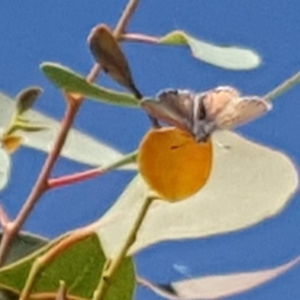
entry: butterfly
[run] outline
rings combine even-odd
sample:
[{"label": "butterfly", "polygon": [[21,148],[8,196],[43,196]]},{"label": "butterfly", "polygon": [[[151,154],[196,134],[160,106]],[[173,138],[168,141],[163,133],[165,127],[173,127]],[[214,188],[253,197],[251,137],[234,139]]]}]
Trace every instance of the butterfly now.
[{"label": "butterfly", "polygon": [[166,90],[158,94],[156,100],[145,99],[141,101],[141,107],[151,116],[168,124],[189,132],[193,135],[198,142],[206,141],[209,136],[216,130],[226,130],[231,129],[251,121],[259,117],[264,114],[272,108],[271,103],[261,97],[255,96],[248,96],[242,97],[237,89],[227,86],[222,86],[205,92],[199,93],[194,93],[188,90]]}]

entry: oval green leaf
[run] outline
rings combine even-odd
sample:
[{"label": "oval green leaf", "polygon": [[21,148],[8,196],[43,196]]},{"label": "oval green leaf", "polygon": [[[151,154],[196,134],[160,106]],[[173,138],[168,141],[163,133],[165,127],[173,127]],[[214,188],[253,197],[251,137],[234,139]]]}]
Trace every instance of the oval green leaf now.
[{"label": "oval green leaf", "polygon": [[[47,292],[55,296],[60,286],[60,281],[64,281],[69,295],[81,299],[90,299],[98,285],[106,258],[104,254],[99,240],[96,234],[92,233],[85,238],[69,246],[62,249],[61,251],[51,263],[44,266],[34,281],[32,295]],[[72,233],[59,238],[27,257],[21,260],[0,269],[0,287],[5,290],[20,294],[25,284],[32,266],[36,259],[54,247],[72,234]],[[135,273],[133,261],[129,256],[123,262],[108,290],[105,300],[132,300],[135,288]]]},{"label": "oval green leaf", "polygon": [[125,93],[118,92],[111,90],[103,88],[93,83],[90,83],[85,80],[86,79],[69,68],[59,64],[55,63],[46,62],[41,64],[41,69],[45,75],[54,85],[63,90],[67,92],[76,93],[80,94],[85,97],[107,103],[121,106],[134,107],[138,107],[138,100],[133,96],[129,94]]},{"label": "oval green leaf", "polygon": [[245,48],[236,46],[220,46],[199,40],[191,36],[183,31],[173,31],[160,39],[159,43],[170,45],[186,45],[190,47],[192,54],[195,58],[210,64],[227,69],[234,70],[248,70],[256,68],[261,64],[261,60],[259,55],[254,51],[250,49]]}]

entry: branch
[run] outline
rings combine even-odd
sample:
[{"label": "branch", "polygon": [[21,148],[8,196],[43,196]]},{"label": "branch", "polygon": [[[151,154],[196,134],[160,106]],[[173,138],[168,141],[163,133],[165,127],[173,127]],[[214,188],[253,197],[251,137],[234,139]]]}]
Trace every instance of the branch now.
[{"label": "branch", "polygon": [[129,1],[121,16],[117,25],[114,31],[114,34],[117,39],[119,39],[123,33],[124,33],[130,19],[134,13],[139,3],[139,0],[129,0]]},{"label": "branch", "polygon": [[[15,237],[21,228],[37,202],[40,198],[48,189],[48,180],[52,170],[59,156],[66,139],[69,131],[71,128],[78,111],[84,99],[82,96],[64,93],[68,104],[68,106],[58,134],[55,140],[54,145],[47,158],[43,166],[40,174],[31,192],[17,216],[15,220],[8,222],[3,230],[3,235],[0,246],[0,266],[4,263],[5,258],[7,254],[12,241]],[[120,36],[124,32],[130,18],[134,12],[138,4],[139,0],[130,0],[122,15],[118,23],[114,32],[116,36]],[[86,80],[90,82],[94,81],[101,71],[101,67],[96,63],[92,68],[87,77]]]},{"label": "branch", "polygon": [[[134,13],[139,3],[139,0],[129,0],[129,1],[120,18],[117,25],[116,26],[114,31],[114,35],[117,40],[120,40],[121,37],[123,33],[124,33],[130,19]],[[87,77],[87,81],[92,82],[90,81],[95,81],[95,80],[101,71],[101,67],[97,62],[91,71],[90,75]]]},{"label": "branch", "polygon": [[264,97],[266,99],[270,102],[274,100],[276,98],[280,96],[287,91],[299,83],[300,79],[300,71],[298,71],[298,72],[286,80],[278,86],[266,94]]},{"label": "branch", "polygon": [[114,277],[126,255],[129,249],[136,239],[137,234],[148,211],[152,202],[158,197],[154,196],[148,196],[144,202],[138,215],[133,226],[126,239],[126,240],[119,253],[116,257],[112,259],[108,259],[103,270],[101,279],[97,288],[94,293],[92,300],[103,300],[109,287],[112,282]]},{"label": "branch", "polygon": [[16,235],[33,209],[39,198],[46,192],[47,188],[47,181],[64,144],[68,133],[72,125],[74,119],[80,106],[81,102],[77,101],[68,101],[68,107],[60,128],[59,132],[56,139],[52,150],[49,154],[46,160],[39,176],[30,194],[22,207],[15,220],[10,223],[9,230],[4,230],[3,234],[3,238],[0,245],[0,264],[3,264],[8,251],[8,249],[13,239]]},{"label": "branch", "polygon": [[3,230],[4,231],[7,226],[7,224],[11,223],[10,222],[10,220],[5,210],[1,204],[0,207],[0,224]]},{"label": "branch", "polygon": [[75,173],[76,174],[67,175],[57,178],[49,179],[48,182],[48,188],[51,189],[61,187],[67,185],[72,184],[86,180],[88,180],[104,174],[108,172],[109,171],[116,169],[124,165],[134,162],[136,158],[137,152],[138,151],[135,151],[123,157],[119,160],[117,162],[113,163],[106,167],[100,168],[94,168],[86,171]]},{"label": "branch", "polygon": [[125,33],[127,34],[123,34],[120,39],[123,41],[132,42],[139,42],[153,44],[158,44],[160,39],[160,38],[143,34],[137,33]]}]

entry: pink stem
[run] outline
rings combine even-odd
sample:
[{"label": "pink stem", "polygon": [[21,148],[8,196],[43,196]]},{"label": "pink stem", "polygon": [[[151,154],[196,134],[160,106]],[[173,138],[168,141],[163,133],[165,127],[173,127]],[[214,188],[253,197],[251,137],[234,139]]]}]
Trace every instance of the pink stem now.
[{"label": "pink stem", "polygon": [[156,44],[159,42],[159,38],[158,37],[150,36],[144,34],[134,33],[133,33],[122,34],[121,39],[122,41],[133,42],[141,42],[145,43]]},{"label": "pink stem", "polygon": [[62,176],[57,178],[53,178],[48,180],[48,188],[51,189],[60,187],[72,184],[86,180],[94,178],[104,173],[105,172],[101,170],[98,168],[94,168],[96,169],[92,169],[85,171],[76,173],[69,175]]},{"label": "pink stem", "polygon": [[7,226],[7,225],[10,221],[10,220],[6,212],[2,206],[1,204],[0,207],[0,223],[4,231],[5,229]]},{"label": "pink stem", "polygon": [[49,154],[47,158],[39,176],[31,192],[17,216],[15,220],[10,223],[9,230],[5,230],[3,236],[0,246],[0,264],[4,264],[3,263],[8,252],[8,249],[12,241],[16,234],[20,229],[42,194],[48,190],[47,182],[48,178],[64,144],[68,133],[72,125],[74,119],[80,106],[81,102],[79,101],[68,101],[68,106],[63,120],[56,140],[52,150]]}]

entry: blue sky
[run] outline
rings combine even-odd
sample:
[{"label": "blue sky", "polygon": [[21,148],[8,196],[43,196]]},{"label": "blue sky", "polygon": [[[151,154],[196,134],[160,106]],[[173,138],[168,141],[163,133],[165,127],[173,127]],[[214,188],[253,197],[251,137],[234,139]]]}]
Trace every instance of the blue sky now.
[{"label": "blue sky", "polygon": [[[137,84],[144,94],[153,95],[163,88],[189,88],[199,92],[219,85],[233,85],[245,93],[263,95],[300,68],[300,40],[298,36],[300,29],[300,5],[298,0],[281,1],[277,0],[191,0],[187,1],[161,0],[143,0],[129,25],[128,32],[142,32],[159,36],[175,29],[182,29],[202,39],[220,44],[235,44],[250,47],[260,53],[263,58],[261,67],[252,71],[237,72],[224,70],[196,61],[185,48],[157,47],[139,44],[125,44],[124,48]],[[3,0],[0,12],[0,90],[13,97],[20,89],[30,85],[41,85],[46,91],[37,104],[39,110],[59,119],[63,115],[64,101],[60,94],[47,80],[39,70],[39,64],[44,61],[60,62],[83,74],[87,73],[93,63],[86,44],[86,38],[91,28],[99,23],[115,24],[127,1],[92,0],[85,2],[77,0],[27,1],[13,1]],[[161,283],[185,277],[173,269],[173,263],[187,266],[193,275],[209,274],[272,267],[288,261],[300,253],[300,199],[298,193],[289,206],[278,216],[249,229],[223,236],[204,239],[200,241],[168,242],[148,249],[137,256],[138,272]],[[132,177],[132,173],[113,172],[107,176],[51,192],[44,197],[26,224],[25,228],[52,238],[62,232],[95,220],[105,212]],[[140,111],[108,106],[87,100],[75,123],[75,127],[108,142],[125,152],[133,150],[149,126],[147,118]],[[276,101],[273,111],[265,117],[237,130],[244,135],[268,146],[284,151],[299,165],[300,161],[299,117],[300,107],[299,97],[300,85]],[[14,156],[13,180],[1,197],[11,216],[15,215],[35,180],[46,155],[26,148]],[[300,268],[298,267],[271,283],[248,293],[229,299],[286,299],[296,299],[300,294]],[[58,175],[85,169],[83,165],[61,159],[54,173]],[[149,291],[138,290],[137,299],[160,299]],[[118,88],[107,76],[101,76],[100,83],[109,87]]]}]

